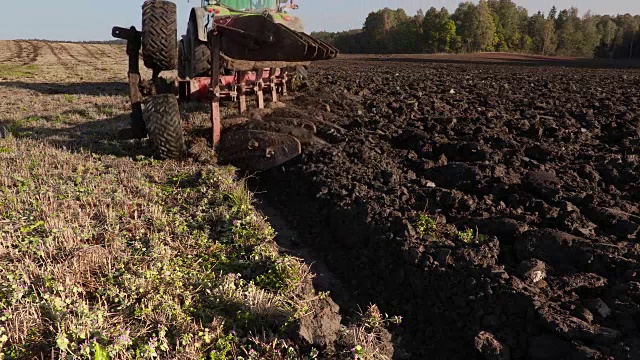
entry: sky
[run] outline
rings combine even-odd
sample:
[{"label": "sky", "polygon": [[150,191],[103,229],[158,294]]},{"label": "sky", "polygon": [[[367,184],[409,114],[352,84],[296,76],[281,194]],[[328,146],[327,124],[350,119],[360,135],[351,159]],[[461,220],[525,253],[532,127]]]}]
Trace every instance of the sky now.
[{"label": "sky", "polygon": [[[85,41],[90,40],[109,40],[112,26],[128,27],[132,25],[140,28],[140,20],[142,0],[78,0],[38,1],[2,0],[2,11],[0,11],[0,40],[33,38],[53,40]],[[291,13],[303,18],[307,32],[324,30],[329,31],[340,31],[361,27],[368,13],[385,7],[396,8],[403,8],[411,15],[421,8],[425,10],[433,6],[437,8],[444,7],[454,10],[460,1],[452,0],[295,0],[300,9]],[[625,13],[640,14],[640,0],[515,0],[516,3],[529,9],[530,14],[540,10],[547,12],[554,4],[560,9],[575,6],[583,12],[590,9],[594,14],[612,14]],[[185,33],[190,7],[200,6],[200,0],[174,0],[178,4],[179,34]]]}]

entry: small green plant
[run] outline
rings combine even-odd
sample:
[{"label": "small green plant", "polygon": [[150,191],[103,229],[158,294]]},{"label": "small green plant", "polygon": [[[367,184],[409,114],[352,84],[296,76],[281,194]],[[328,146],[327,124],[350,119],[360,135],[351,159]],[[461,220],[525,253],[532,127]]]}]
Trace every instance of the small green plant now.
[{"label": "small green plant", "polygon": [[19,123],[23,124],[31,122],[34,122],[42,120],[42,118],[38,116],[29,116],[27,117],[22,119],[18,121]]},{"label": "small green plant", "polygon": [[64,99],[69,103],[71,103],[75,102],[75,97],[69,94],[64,94]]},{"label": "small green plant", "polygon": [[108,351],[104,348],[98,343],[94,341],[93,345],[94,355],[94,360],[108,360],[110,359]]},{"label": "small green plant", "polygon": [[52,121],[55,123],[62,123],[70,120],[70,117],[67,115],[61,114],[57,114],[51,118],[51,122]]},{"label": "small green plant", "polygon": [[11,148],[7,147],[0,147],[0,154],[3,153],[11,153],[14,151]]},{"label": "small green plant", "polygon": [[[6,331],[4,327],[0,326],[0,360],[4,358],[4,353],[3,349],[5,349],[5,345],[8,341],[8,337],[6,333]],[[5,321],[6,321],[6,317],[2,318],[0,316],[0,320]]]},{"label": "small green plant", "polygon": [[29,225],[27,225],[20,227],[20,232],[24,234],[27,234],[31,232],[40,227],[45,225],[44,221],[37,221],[36,223]]},{"label": "small green plant", "polygon": [[457,231],[455,234],[455,238],[460,241],[466,244],[483,244],[487,242],[489,238],[485,235],[479,233],[477,230],[475,231],[471,229],[467,229],[463,231]]},{"label": "small green plant", "polygon": [[418,217],[416,227],[421,238],[425,235],[433,233],[437,231],[437,224],[435,220],[430,217],[425,213],[421,213]]},{"label": "small green plant", "polygon": [[382,313],[376,305],[370,305],[365,313],[360,315],[360,319],[356,328],[353,332],[353,338],[351,339],[353,346],[351,349],[346,351],[352,359],[377,359],[376,355],[379,350],[379,344],[375,339],[380,339],[381,335],[386,331],[385,328],[391,324],[401,324],[402,320],[401,316],[391,316]]},{"label": "small green plant", "polygon": [[468,229],[463,231],[458,231],[456,235],[457,239],[465,243],[469,244],[474,242],[475,240],[474,232],[472,229]]},{"label": "small green plant", "polygon": [[210,360],[225,360],[229,359],[228,354],[232,352],[234,347],[237,342],[237,338],[231,333],[227,335],[219,338],[218,339],[215,345],[215,349],[211,351],[210,356]]},{"label": "small green plant", "polygon": [[364,349],[361,345],[357,345],[351,350],[354,359],[364,359],[366,355],[366,353]]},{"label": "small green plant", "polygon": [[361,315],[365,326],[365,328],[372,330],[384,327],[390,324],[399,324],[403,321],[401,316],[395,316],[391,317],[387,314],[382,314],[379,309],[376,305],[371,305],[367,310],[365,314]]},{"label": "small green plant", "polygon": [[100,114],[111,116],[115,114],[115,110],[113,108],[105,106],[96,106]]}]

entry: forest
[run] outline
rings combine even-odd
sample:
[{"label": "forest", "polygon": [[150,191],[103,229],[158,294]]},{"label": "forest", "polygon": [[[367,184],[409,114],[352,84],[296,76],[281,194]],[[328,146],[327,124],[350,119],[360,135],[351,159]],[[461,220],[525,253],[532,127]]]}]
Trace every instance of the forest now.
[{"label": "forest", "polygon": [[385,8],[369,14],[362,28],[340,32],[313,32],[313,36],[329,42],[345,53],[441,53],[502,52],[518,52],[544,55],[615,58],[640,58],[640,15],[596,15],[588,11],[581,15],[577,7],[559,10],[554,6],[548,13],[538,12],[530,15],[527,9],[509,0],[480,0],[478,4],[463,1],[452,14],[445,7],[439,10],[433,7],[426,11],[420,10],[413,16],[409,16],[404,9]]}]

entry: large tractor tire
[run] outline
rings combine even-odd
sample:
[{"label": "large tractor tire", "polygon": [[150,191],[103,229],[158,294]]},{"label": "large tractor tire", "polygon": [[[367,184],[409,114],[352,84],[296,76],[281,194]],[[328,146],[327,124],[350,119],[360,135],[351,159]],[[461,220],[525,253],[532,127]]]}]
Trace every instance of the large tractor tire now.
[{"label": "large tractor tire", "polygon": [[192,16],[189,21],[185,43],[187,45],[184,50],[190,52],[184,57],[189,59],[188,64],[185,64],[186,72],[187,76],[192,78],[212,75],[211,74],[211,51],[207,42],[200,39],[198,33],[198,21]]},{"label": "large tractor tire", "polygon": [[185,60],[185,56],[184,52],[185,52],[184,46],[184,41],[183,39],[179,41],[178,50],[178,62],[177,67],[178,77],[182,79],[186,78]]},{"label": "large tractor tire", "polygon": [[163,94],[149,97],[144,101],[143,108],[143,117],[146,124],[146,128],[156,156],[161,159],[175,159],[183,157],[186,153],[186,149],[181,119],[177,100],[173,94]]},{"label": "large tractor tire", "polygon": [[143,4],[142,13],[142,50],[143,60],[146,67],[155,71],[166,71],[175,70],[177,65],[178,52],[177,33],[177,15],[176,4],[170,1],[160,0],[148,0]]},{"label": "large tractor tire", "polygon": [[192,62],[193,69],[192,71],[193,77],[210,76],[211,74],[211,51],[207,43],[199,41],[196,38],[193,51]]}]

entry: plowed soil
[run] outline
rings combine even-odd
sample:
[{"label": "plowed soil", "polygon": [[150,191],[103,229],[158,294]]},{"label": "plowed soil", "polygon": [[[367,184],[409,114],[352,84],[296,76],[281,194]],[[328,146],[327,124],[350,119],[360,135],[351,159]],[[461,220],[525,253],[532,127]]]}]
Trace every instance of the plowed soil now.
[{"label": "plowed soil", "polygon": [[574,59],[557,60],[516,57],[495,60],[488,56],[479,58],[397,57],[347,57],[315,66],[311,72],[313,86],[308,95],[298,98],[295,106],[274,110],[267,118],[297,118],[314,122],[318,130],[301,157],[260,176],[266,199],[283,211],[292,227],[324,254],[327,265],[353,293],[341,304],[375,302],[388,314],[402,315],[405,322],[395,337],[413,359],[640,359],[640,112],[640,70],[611,68]]}]

